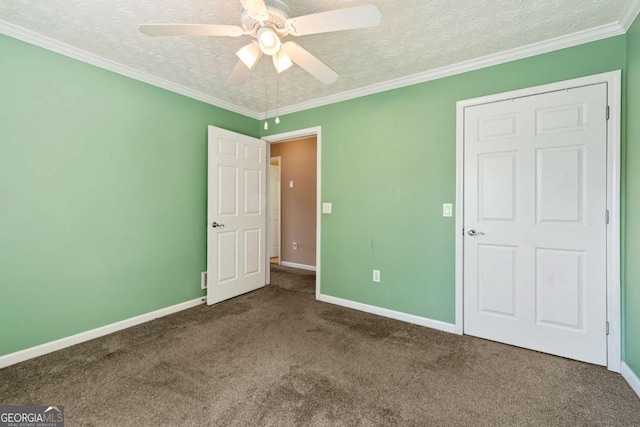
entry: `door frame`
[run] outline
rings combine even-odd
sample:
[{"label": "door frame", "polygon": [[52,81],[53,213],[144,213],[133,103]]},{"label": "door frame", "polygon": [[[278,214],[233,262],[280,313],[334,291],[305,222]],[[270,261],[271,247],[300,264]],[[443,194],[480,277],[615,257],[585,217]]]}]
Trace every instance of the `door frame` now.
[{"label": "door frame", "polygon": [[[271,143],[275,143],[293,139],[297,139],[310,136],[316,136],[316,143],[317,147],[316,152],[317,173],[316,180],[316,268],[315,294],[315,298],[319,299],[320,295],[321,277],[321,228],[322,204],[321,180],[322,174],[322,131],[321,126],[317,126],[273,135],[265,136],[260,138],[267,142],[267,157],[271,159]],[[269,257],[265,255],[265,262],[267,277],[266,284],[270,284],[270,270]],[[269,190],[267,187],[267,203],[269,203]],[[264,245],[268,245],[268,236]],[[271,232],[267,226],[267,233]],[[269,209],[269,205],[267,205],[267,210]]]},{"label": "door frame", "polygon": [[[269,197],[267,201],[267,208],[270,208],[270,202],[269,204],[271,193],[270,195],[271,173],[271,162],[277,159],[278,163],[278,180],[279,184],[278,193],[278,231],[276,236],[271,236],[277,238],[278,249],[277,253],[278,259],[278,265],[280,265],[282,257],[281,236],[281,223],[282,215],[281,210],[282,204],[281,197],[282,189],[281,191],[282,184],[281,180],[282,174],[282,156],[270,157],[270,145],[271,144],[267,143],[267,149],[269,157],[269,171],[267,176],[269,181],[269,185],[267,191],[267,196]],[[267,241],[269,242],[270,233],[267,231]]]},{"label": "door frame", "polygon": [[456,102],[456,179],[455,272],[455,302],[456,308],[455,333],[462,335],[464,331],[463,315],[464,301],[464,168],[464,111],[469,107],[563,90],[602,83],[606,83],[608,87],[609,122],[607,128],[607,208],[610,214],[610,221],[607,227],[606,267],[607,271],[607,320],[609,324],[609,334],[607,338],[607,366],[610,371],[620,372],[621,366],[621,296],[620,219],[621,138],[621,70],[609,72],[538,86]]}]

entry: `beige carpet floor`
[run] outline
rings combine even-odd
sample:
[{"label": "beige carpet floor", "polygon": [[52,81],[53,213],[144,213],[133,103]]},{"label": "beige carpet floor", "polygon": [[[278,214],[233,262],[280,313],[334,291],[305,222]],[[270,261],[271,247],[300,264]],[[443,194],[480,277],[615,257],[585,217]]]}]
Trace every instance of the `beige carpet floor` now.
[{"label": "beige carpet floor", "polygon": [[146,426],[281,425],[482,426],[640,426],[640,400],[620,376],[599,367],[470,337],[453,335],[314,301],[313,274],[274,265],[272,279],[275,284],[212,307],[202,306],[0,370],[0,403],[16,405],[41,404],[64,404],[68,426]]}]

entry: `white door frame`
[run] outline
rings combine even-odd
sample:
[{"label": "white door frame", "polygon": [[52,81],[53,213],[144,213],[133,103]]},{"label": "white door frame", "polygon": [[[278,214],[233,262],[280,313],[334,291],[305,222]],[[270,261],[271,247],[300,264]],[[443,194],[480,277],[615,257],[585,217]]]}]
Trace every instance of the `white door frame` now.
[{"label": "white door frame", "polygon": [[607,318],[609,325],[609,334],[607,338],[607,366],[610,371],[620,372],[621,366],[621,296],[620,267],[620,156],[621,98],[621,70],[610,72],[539,86],[456,102],[456,173],[455,282],[456,317],[455,328],[456,334],[463,334],[463,311],[464,297],[463,292],[464,278],[463,273],[464,261],[463,257],[464,241],[463,237],[464,221],[464,116],[465,108],[479,105],[541,94],[583,86],[606,83],[608,88],[608,103],[610,114],[607,131],[607,208],[610,214],[610,222],[607,227]]},{"label": "white door frame", "polygon": [[[277,159],[278,165],[278,180],[279,184],[278,195],[278,229],[277,236],[273,236],[277,239],[278,249],[278,265],[280,265],[282,260],[281,233],[281,223],[282,215],[281,210],[282,204],[281,197],[282,189],[281,191],[282,182],[281,184],[282,168],[282,160],[281,156],[270,157],[270,145],[268,142],[267,147],[267,154],[269,157],[269,170],[268,175],[269,183],[271,183],[271,162]],[[267,202],[267,209],[271,208],[270,207],[270,184],[267,191],[267,195],[269,198]],[[267,231],[267,236],[271,236],[268,230]],[[269,237],[267,237],[267,241],[269,241]]]},{"label": "white door frame", "polygon": [[[315,296],[318,300],[320,296],[321,272],[321,218],[322,212],[321,184],[322,170],[321,166],[322,150],[321,126],[317,126],[309,128],[291,131],[289,132],[262,137],[263,140],[267,142],[267,157],[271,158],[271,143],[273,143],[310,136],[316,136],[317,144],[317,158],[316,156],[317,168],[316,191],[317,192],[316,207],[316,285]],[[267,255],[265,258],[267,277],[267,284],[270,284],[270,271],[269,264],[270,260]],[[269,194],[267,194],[267,203],[269,203]],[[269,239],[267,238],[264,246],[266,246]],[[271,232],[267,226],[267,233]]]}]

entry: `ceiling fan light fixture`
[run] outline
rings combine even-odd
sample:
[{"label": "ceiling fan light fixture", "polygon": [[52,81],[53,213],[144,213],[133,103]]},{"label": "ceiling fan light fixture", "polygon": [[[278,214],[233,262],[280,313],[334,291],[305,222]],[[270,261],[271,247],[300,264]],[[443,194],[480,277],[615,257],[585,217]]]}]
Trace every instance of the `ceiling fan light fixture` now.
[{"label": "ceiling fan light fixture", "polygon": [[282,73],[291,67],[293,63],[288,55],[281,50],[272,56],[274,66],[278,73]]},{"label": "ceiling fan light fixture", "polygon": [[249,69],[253,69],[253,68],[260,57],[261,51],[259,47],[253,42],[238,50],[236,54],[238,57]]},{"label": "ceiling fan light fixture", "polygon": [[280,39],[276,32],[272,28],[268,27],[263,27],[258,30],[257,37],[258,42],[261,50],[264,54],[271,56],[275,54],[280,50],[281,44]]}]

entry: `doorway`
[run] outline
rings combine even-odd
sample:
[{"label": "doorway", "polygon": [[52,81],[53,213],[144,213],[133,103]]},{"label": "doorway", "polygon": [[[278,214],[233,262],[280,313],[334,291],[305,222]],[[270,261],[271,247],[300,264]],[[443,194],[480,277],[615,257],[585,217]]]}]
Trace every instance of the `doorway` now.
[{"label": "doorway", "polygon": [[[315,127],[262,138],[267,142],[268,159],[280,157],[279,167],[280,179],[280,209],[274,209],[271,204],[277,202],[272,192],[273,185],[269,185],[267,198],[269,205],[268,212],[278,212],[280,217],[278,230],[275,226],[267,227],[267,241],[272,243],[280,240],[278,265],[312,271],[316,272],[316,300],[320,292],[320,280],[321,186],[321,127]],[[267,268],[267,283],[270,283],[270,272],[271,256],[267,256],[265,261]],[[269,168],[269,172],[275,174],[277,170]],[[280,230],[280,238],[275,234]],[[312,161],[310,155],[314,153]]]},{"label": "doorway", "polygon": [[458,179],[456,256],[457,332],[606,366],[618,372],[620,364],[620,324],[619,239],[619,120],[620,72],[595,76],[458,103]]},{"label": "doorway", "polygon": [[280,265],[281,255],[281,166],[282,156],[270,157],[269,176],[269,228],[271,231],[268,248],[268,255],[270,259],[270,263]]}]

